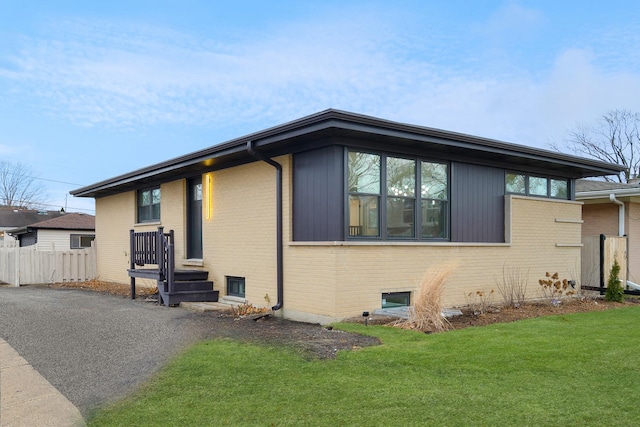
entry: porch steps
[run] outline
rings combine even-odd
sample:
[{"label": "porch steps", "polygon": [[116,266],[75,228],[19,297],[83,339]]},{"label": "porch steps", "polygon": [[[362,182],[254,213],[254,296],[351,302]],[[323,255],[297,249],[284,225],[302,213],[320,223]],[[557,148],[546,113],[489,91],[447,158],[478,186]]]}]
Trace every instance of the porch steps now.
[{"label": "porch steps", "polygon": [[[201,270],[196,270],[176,269],[174,272],[175,281],[188,281],[193,280],[198,281],[203,280],[207,280],[209,272]],[[158,268],[137,268],[137,269],[128,269],[129,276],[158,280],[160,279],[160,272]]]},{"label": "porch steps", "polygon": [[173,292],[169,292],[167,281],[158,283],[158,287],[159,295],[163,304],[167,306],[178,305],[184,302],[218,302],[219,291],[213,289],[214,285],[212,281],[207,280],[209,272],[201,270],[175,270],[173,286]]}]

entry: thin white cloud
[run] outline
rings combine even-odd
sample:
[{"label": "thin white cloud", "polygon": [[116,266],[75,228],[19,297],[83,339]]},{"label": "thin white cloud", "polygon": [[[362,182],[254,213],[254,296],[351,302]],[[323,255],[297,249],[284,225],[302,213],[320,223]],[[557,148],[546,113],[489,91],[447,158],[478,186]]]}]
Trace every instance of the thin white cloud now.
[{"label": "thin white cloud", "polygon": [[476,31],[480,34],[494,40],[513,42],[522,37],[528,37],[538,32],[545,21],[543,13],[536,9],[525,7],[514,1],[508,1],[495,10],[486,21],[477,25]]},{"label": "thin white cloud", "polygon": [[[331,24],[294,25],[273,34],[266,34],[254,41],[246,40],[217,49],[219,43],[209,42],[200,47],[185,35],[161,36],[159,30],[150,28],[148,36],[140,30],[101,28],[97,25],[67,23],[71,32],[56,39],[32,39],[15,61],[13,70],[0,71],[3,77],[19,82],[23,90],[44,100],[44,107],[50,114],[63,116],[85,125],[103,124],[119,126],[161,122],[192,124],[233,120],[247,120],[256,114],[269,115],[271,111],[309,110],[303,106],[326,107],[345,104],[344,99],[358,99],[360,104],[376,103],[385,92],[406,89],[416,75],[416,65],[396,63],[390,52],[379,49],[383,36],[378,33],[381,25],[355,26],[350,20]],[[93,35],[86,32],[88,25],[94,28]]]},{"label": "thin white cloud", "polygon": [[0,156],[5,156],[12,155],[21,151],[21,147],[16,146],[14,145],[0,144]]},{"label": "thin white cloud", "polygon": [[[29,99],[50,115],[82,125],[133,128],[161,124],[226,126],[235,123],[261,123],[274,124],[330,107],[534,145],[544,146],[548,139],[573,122],[594,117],[611,106],[640,110],[640,101],[632,96],[640,86],[640,74],[618,71],[610,64],[598,63],[599,53],[569,47],[548,60],[553,68],[531,72],[511,63],[500,76],[482,67],[463,68],[471,63],[480,64],[488,61],[482,52],[470,60],[465,57],[474,50],[441,29],[417,27],[415,23],[382,14],[369,13],[355,22],[349,13],[345,17],[284,24],[267,33],[201,38],[172,30],[135,24],[69,20],[40,38],[26,39],[19,52],[0,64],[0,82],[12,82],[21,98]],[[516,3],[508,3],[478,27],[492,38],[520,29],[530,34],[541,26],[545,17]],[[629,48],[612,44],[606,50],[622,52]]]}]

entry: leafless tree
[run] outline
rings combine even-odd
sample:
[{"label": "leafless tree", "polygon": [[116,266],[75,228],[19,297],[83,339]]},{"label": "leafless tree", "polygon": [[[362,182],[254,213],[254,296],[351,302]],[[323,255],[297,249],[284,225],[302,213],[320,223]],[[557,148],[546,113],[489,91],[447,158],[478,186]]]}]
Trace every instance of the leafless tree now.
[{"label": "leafless tree", "polygon": [[636,113],[626,110],[612,110],[602,115],[594,126],[584,125],[577,126],[575,130],[570,131],[566,143],[562,148],[553,143],[552,148],[558,151],[569,151],[575,154],[625,166],[625,170],[616,176],[605,177],[607,181],[627,182],[640,174],[640,113]]},{"label": "leafless tree", "polygon": [[45,191],[44,186],[37,181],[37,176],[34,170],[29,166],[18,163],[12,163],[4,161],[0,161],[0,205],[16,208],[38,208],[44,203],[45,197]]}]

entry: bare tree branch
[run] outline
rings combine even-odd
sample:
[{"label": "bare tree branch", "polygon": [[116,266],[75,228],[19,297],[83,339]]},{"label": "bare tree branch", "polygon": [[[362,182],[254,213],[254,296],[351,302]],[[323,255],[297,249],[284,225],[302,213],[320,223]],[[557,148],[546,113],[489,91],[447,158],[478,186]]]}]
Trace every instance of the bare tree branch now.
[{"label": "bare tree branch", "polygon": [[626,169],[617,176],[604,177],[609,181],[627,182],[631,179],[640,176],[640,128],[640,113],[636,113],[626,110],[613,110],[603,114],[593,126],[580,125],[568,133],[568,137],[561,148],[556,144],[552,144],[553,149],[593,158],[607,162],[623,165]]},{"label": "bare tree branch", "polygon": [[45,189],[37,180],[37,175],[31,167],[18,163],[13,163],[2,161],[0,163],[0,204],[6,206],[16,208],[28,208],[32,209],[41,207],[45,200]]}]

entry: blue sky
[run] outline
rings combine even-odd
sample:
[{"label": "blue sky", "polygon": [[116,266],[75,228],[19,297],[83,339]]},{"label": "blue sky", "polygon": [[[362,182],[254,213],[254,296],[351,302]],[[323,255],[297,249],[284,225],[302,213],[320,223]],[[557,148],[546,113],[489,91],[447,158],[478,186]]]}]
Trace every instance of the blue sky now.
[{"label": "blue sky", "polygon": [[614,108],[640,111],[640,3],[625,1],[428,1],[200,1],[61,1],[0,0],[0,159],[31,165],[44,180],[52,210],[64,206],[91,212],[93,200],[65,198],[70,190],[329,108],[334,108],[543,148],[564,139],[567,131],[582,123],[592,123],[603,113]]}]

